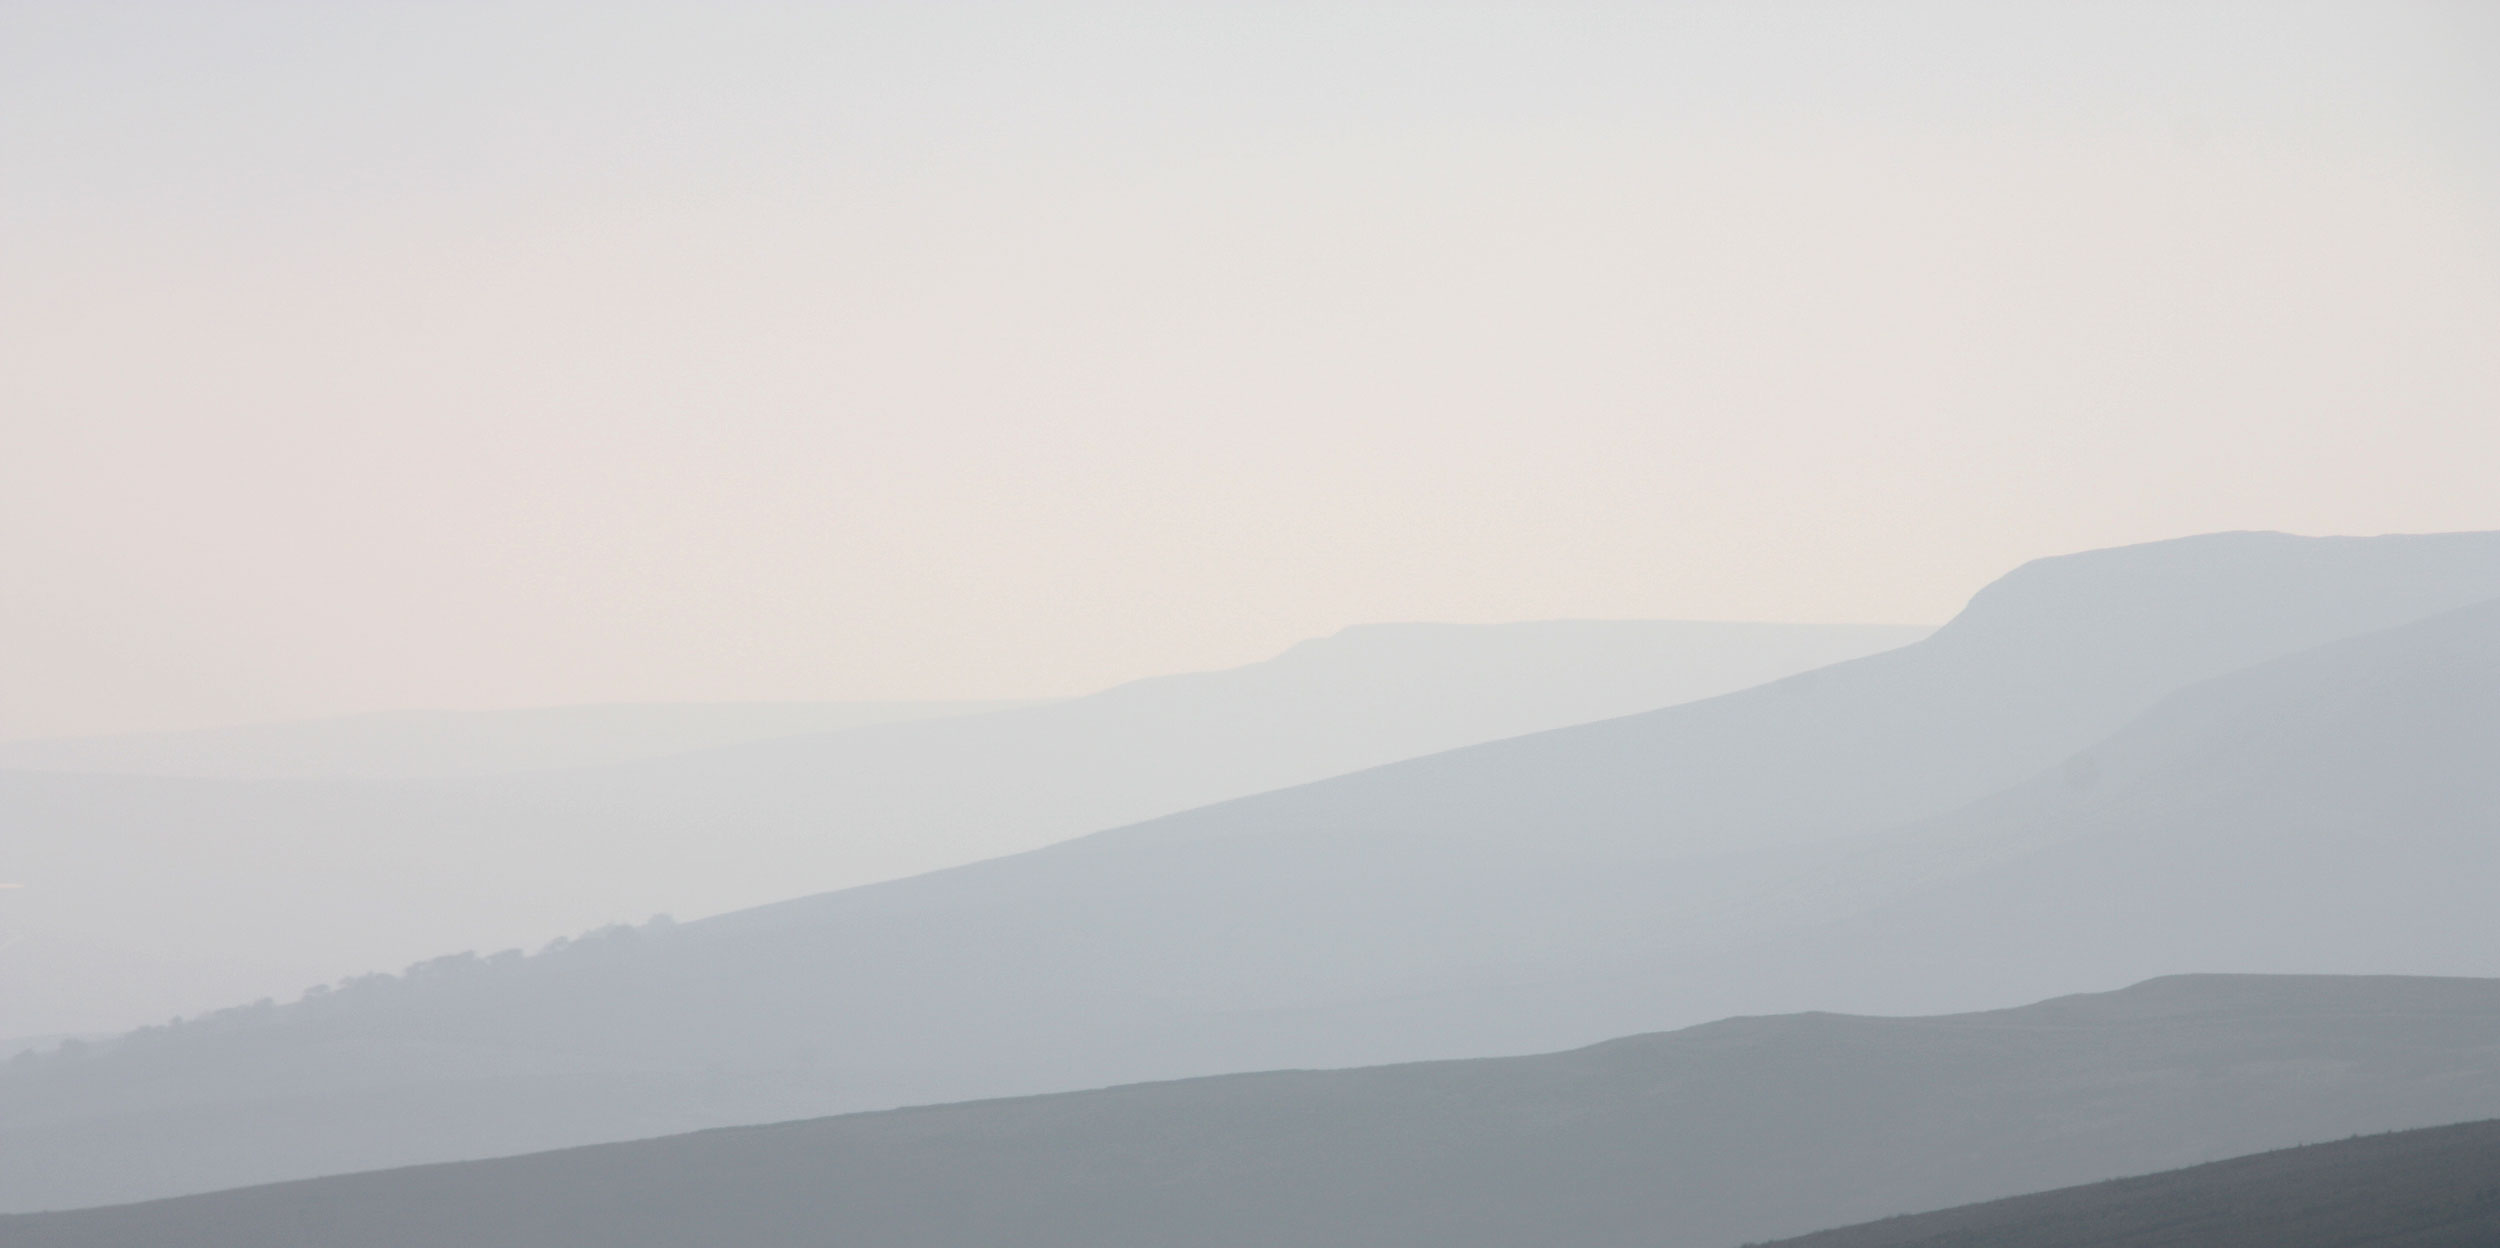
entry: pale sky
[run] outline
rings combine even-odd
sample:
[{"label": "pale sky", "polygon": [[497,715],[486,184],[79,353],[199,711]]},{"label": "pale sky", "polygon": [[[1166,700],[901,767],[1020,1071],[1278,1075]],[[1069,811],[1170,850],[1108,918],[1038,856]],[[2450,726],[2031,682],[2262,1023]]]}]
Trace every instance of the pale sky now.
[{"label": "pale sky", "polygon": [[2028,557],[2225,528],[2363,533],[2500,527],[2500,15],[2490,3],[1661,4],[185,3],[0,3],[0,738],[180,726],[382,709],[661,700],[1030,697],[1254,659],[1355,622],[1579,617],[1931,622]]}]

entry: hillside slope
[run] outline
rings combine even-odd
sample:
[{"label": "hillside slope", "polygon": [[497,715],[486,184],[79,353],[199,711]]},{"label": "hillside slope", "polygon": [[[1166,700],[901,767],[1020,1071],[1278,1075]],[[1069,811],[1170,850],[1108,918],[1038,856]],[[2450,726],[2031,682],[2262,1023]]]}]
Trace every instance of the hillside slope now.
[{"label": "hillside slope", "polygon": [[[816,733],[606,767],[439,779],[215,781],[158,777],[0,774],[0,879],[26,887],[0,897],[0,969],[0,1035],[112,1029],[228,1005],[457,950],[534,946],[599,925],[668,913],[689,917],[991,857],[1146,817],[1443,749],[1711,695],[1915,639],[1924,629],[1655,622],[1552,622],[1514,625],[1395,625],[1353,629],[1237,670],[1144,680],[1087,697],[1016,710]],[[596,718],[573,727],[575,745],[616,727]],[[357,753],[352,739],[323,747]]]},{"label": "hillside slope", "polygon": [[1973,1016],[1892,1019],[1821,1015],[1737,1019],[1560,1054],[1337,1071],[1242,1075],[741,1128],[487,1162],[395,1170],[53,1217],[0,1219],[0,1244],[21,1248],[182,1243],[187,1248],[738,1248],[833,1242],[856,1248],[1234,1248],[1345,1245],[1384,1248],[1711,1248],[1879,1215],[2176,1166],[2306,1141],[2500,1114],[2500,981],[2191,977]]},{"label": "hillside slope", "polygon": [[1726,984],[1771,985],[1846,1009],[1945,1010],[2041,989],[2076,990],[2196,969],[2266,972],[2485,974],[2500,972],[2500,926],[2488,920],[2500,891],[2500,600],[2302,654],[2184,690],[2122,732],[2008,793],[1865,846],[1832,867],[1871,889],[1878,880],[1921,881],[1844,920],[1786,933],[1741,952],[1715,954],[1709,976]]},{"label": "hillside slope", "polygon": [[[2029,581],[2028,609],[1999,589],[1930,642],[1757,691],[1360,774],[964,869],[501,962],[453,961],[294,1005],[158,1032],[77,1062],[0,1072],[0,1205],[84,1202],[832,1112],[1281,1066],[1345,1065],[1540,1050],[1727,1015],[1821,1005],[1833,994],[1826,936],[1843,916],[1880,914],[1887,897],[1946,887],[2055,843],[2022,796],[2048,783],[2064,791],[2068,750],[2041,760],[2044,777],[1957,815],[1881,838],[1713,857],[1689,851],[1662,797],[1646,841],[1624,826],[1557,816],[1513,826],[1450,809],[1438,836],[1416,822],[1447,794],[1487,773],[1609,809],[1552,762],[1574,741],[1620,746],[1622,734],[1693,747],[1722,765],[1710,791],[1729,798],[1746,734],[1774,741],[1780,722],[1809,746],[1836,720],[1859,734],[1788,758],[1768,743],[1748,765],[1769,811],[1796,813],[1794,792],[1832,775],[1832,788],[1865,776],[1864,755],[1915,765],[1939,740],[1988,741],[1997,728],[2107,699],[2113,654],[2171,633],[2207,638],[2257,600],[2241,640],[2270,643],[2310,594],[2310,621],[2354,619],[2350,595],[2373,587],[2372,612],[2394,610],[2367,550],[2413,547],[2233,538],[2084,559],[2080,596],[2056,594],[2055,566]],[[2109,779],[2091,792],[2154,839],[2253,825],[2223,807],[2277,800],[2246,776],[2338,774],[2315,751],[2374,731],[2369,706],[2381,683],[2337,676],[2383,659],[2419,676],[2386,683],[2408,696],[2462,699],[2462,727],[2488,722],[2489,682],[2458,681],[2446,664],[2500,648],[2491,611],[2463,611],[2247,671],[2221,690],[2195,732],[2158,730],[2141,769],[2110,753]],[[2380,946],[2373,970],[2500,969],[2485,923],[2420,900],[2468,896],[2485,877],[2471,833],[2495,743],[2470,736],[2419,766],[2364,766],[2341,780],[2358,806],[2399,811],[2453,794],[2466,822],[2431,827],[2380,875],[2282,876],[2403,938]],[[1868,953],[1856,965],[1900,1002],[1858,995],[1851,1008],[1890,1012],[1942,997],[1968,1005],[2123,983],[2124,959],[2051,961],[2030,978]],[[2239,948],[2300,948],[2313,906],[2249,909]],[[2183,776],[2220,805],[2183,822],[2145,777]],[[2284,701],[2315,703],[2323,730],[2305,737],[2268,737]],[[1662,749],[1617,788],[1647,792],[1659,773],[1688,774],[1681,747]],[[1962,706],[1949,731],[1886,735],[1870,725]],[[2245,550],[2273,559],[2274,593],[2252,599]],[[2176,895],[2112,880],[2110,897],[2195,896],[2202,877],[2183,877]],[[2261,747],[2245,775],[2212,746],[2245,738]],[[2068,680],[1993,678],[2017,660]],[[1964,930],[1968,945],[2016,941],[2020,931]],[[2124,594],[2130,563],[2160,573]]]},{"label": "hillside slope", "polygon": [[2484,1121],[2348,1139],[2142,1176],[1818,1233],[1760,1248],[1955,1248],[1982,1243],[1994,1248],[2483,1248],[2500,1243],[2500,1121]]}]

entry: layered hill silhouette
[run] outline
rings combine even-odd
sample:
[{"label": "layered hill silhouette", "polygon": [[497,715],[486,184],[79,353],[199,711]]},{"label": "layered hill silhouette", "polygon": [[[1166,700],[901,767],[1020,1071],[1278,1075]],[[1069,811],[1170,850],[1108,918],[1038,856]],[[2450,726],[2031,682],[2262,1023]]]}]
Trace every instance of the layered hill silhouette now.
[{"label": "layered hill silhouette", "polygon": [[2385,1134],[2283,1150],[2195,1167],[1828,1231],[1758,1248],[1952,1248],[1981,1243],[2004,1248],[2480,1248],[2500,1241],[2500,1121],[2484,1121]]},{"label": "layered hill silhouette", "polygon": [[2500,970],[2500,926],[2487,921],[2500,877],[2500,600],[2298,655],[2184,690],[2122,732],[2009,793],[1885,839],[1835,866],[1858,881],[1926,879],[1839,923],[1798,931],[1717,961],[1713,974],[1728,980],[1780,984],[1843,1008],[1954,1009],[2044,982],[2072,984],[2209,967],[2248,971],[2491,973]]},{"label": "layered hill silhouette", "polygon": [[[1916,1019],[1810,1015],[1737,1019],[1549,1055],[1330,1071],[1249,1074],[739,1128],[484,1162],[400,1169],[76,1213],[0,1219],[0,1244],[24,1248],[180,1243],[192,1248],[611,1248],[825,1244],[927,1248],[1217,1248],[1352,1244],[1376,1248],[1714,1248],[1887,1214],[2168,1168],[2298,1143],[2500,1114],[2500,980],[2196,976],[1989,1013]],[[2012,1214],[1936,1214],[1951,1224],[2033,1226],[2042,1199],[2107,1219],[2214,1198],[2213,1170],[2183,1185],[2166,1178],[2016,1203]],[[2231,1192],[2275,1196],[2322,1173],[2345,1187],[2310,1194],[2344,1203],[2356,1173],[2328,1150],[2217,1168]],[[2380,1162],[2400,1152],[2403,1184],[2454,1198],[2459,1156],[2492,1158],[2488,1126],[2464,1155],[2444,1143],[2373,1146]],[[1807,1243],[1892,1243],[1842,1232]]]},{"label": "layered hill silhouette", "polygon": [[[1948,627],[1920,644],[1706,702],[1439,755],[1156,821],[993,862],[674,927],[621,931],[535,958],[450,960],[306,1001],[149,1033],[91,1055],[0,1071],[0,1204],[16,1208],[100,1202],[366,1167],[514,1152],[732,1123],[1241,1070],[1539,1051],[1727,1015],[1820,1007],[1845,979],[1851,1008],[1892,1013],[1935,1000],[2011,1001],[2129,982],[2149,947],[2180,969],[2225,968],[2259,952],[2306,959],[2320,914],[2374,939],[2357,970],[2500,970],[2500,952],[2449,903],[2485,878],[2493,683],[2500,619],[2461,604],[2500,595],[2500,538],[2325,539],[2229,535],[2041,561],[1988,589]],[[2072,945],[2031,971],[2014,956],[2027,914],[2078,916],[2038,940]],[[2189,937],[2140,948],[2091,925],[2122,920]],[[2387,733],[2434,722],[2456,738],[2424,752]],[[2350,846],[2373,840],[2384,869],[2358,872]],[[2068,895],[2084,879],[2108,893],[2089,905]],[[2310,823],[2273,823],[2294,798]]]},{"label": "layered hill silhouette", "polygon": [[[1382,625],[1349,630],[1242,669],[1153,679],[1045,706],[777,737],[698,753],[525,774],[259,779],[0,773],[0,881],[24,885],[1,900],[0,1036],[107,1029],[157,1021],[465,948],[536,947],[553,937],[663,912],[689,917],[977,860],[1172,811],[1457,746],[1712,695],[1916,639],[1927,630],[1889,627],[1653,622],[1555,622],[1512,625]],[[519,753],[542,760],[805,721],[799,712],[611,708],[433,720],[401,717],[134,741],[58,745],[85,760],[183,767],[376,769],[384,756],[460,771]],[[0,748],[0,761],[43,762],[41,744]]]}]

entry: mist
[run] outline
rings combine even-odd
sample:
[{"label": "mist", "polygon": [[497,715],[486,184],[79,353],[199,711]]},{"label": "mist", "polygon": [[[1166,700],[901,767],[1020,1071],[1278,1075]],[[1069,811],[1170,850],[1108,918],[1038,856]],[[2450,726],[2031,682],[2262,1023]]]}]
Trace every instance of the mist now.
[{"label": "mist", "polygon": [[2469,2],[1272,4],[260,3],[28,0],[0,8],[0,1248],[936,1245],[1821,1248],[2344,1248],[2500,1241],[2500,927],[2500,15]]},{"label": "mist", "polygon": [[1,15],[0,396],[13,440],[0,479],[0,740],[377,713],[630,702],[986,700],[1076,696],[1138,677],[1237,666],[1354,623],[1608,618],[1938,624],[1979,584],[2037,555],[2229,529],[2359,533],[2489,528],[2500,307],[2492,21],[2476,4],[1900,5],[1267,6],[1238,14],[1109,4],[493,6],[28,4]]}]

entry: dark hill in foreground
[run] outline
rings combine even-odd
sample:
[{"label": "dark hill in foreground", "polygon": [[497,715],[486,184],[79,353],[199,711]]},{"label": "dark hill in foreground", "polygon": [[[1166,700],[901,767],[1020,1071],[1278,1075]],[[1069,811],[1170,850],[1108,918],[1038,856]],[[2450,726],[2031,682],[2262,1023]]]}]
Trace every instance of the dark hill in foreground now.
[{"label": "dark hill in foreground", "polygon": [[2500,1243],[2500,1121],[2486,1121],[2344,1140],[1822,1232],[1762,1248],[2140,1248],[2483,1248]]},{"label": "dark hill in foreground", "polygon": [[1886,1215],[2155,1170],[2309,1141],[2500,1114],[2500,980],[2192,976],[2002,1011],[1922,1019],[1807,1015],[1738,1019],[1557,1054],[1332,1071],[1241,1075],[737,1128],[504,1159],[380,1171],[78,1212],[0,1219],[6,1248],[521,1248],[760,1248],[835,1242],[850,1248],[1213,1248],[1350,1245],[1372,1248],[1716,1248]]}]

